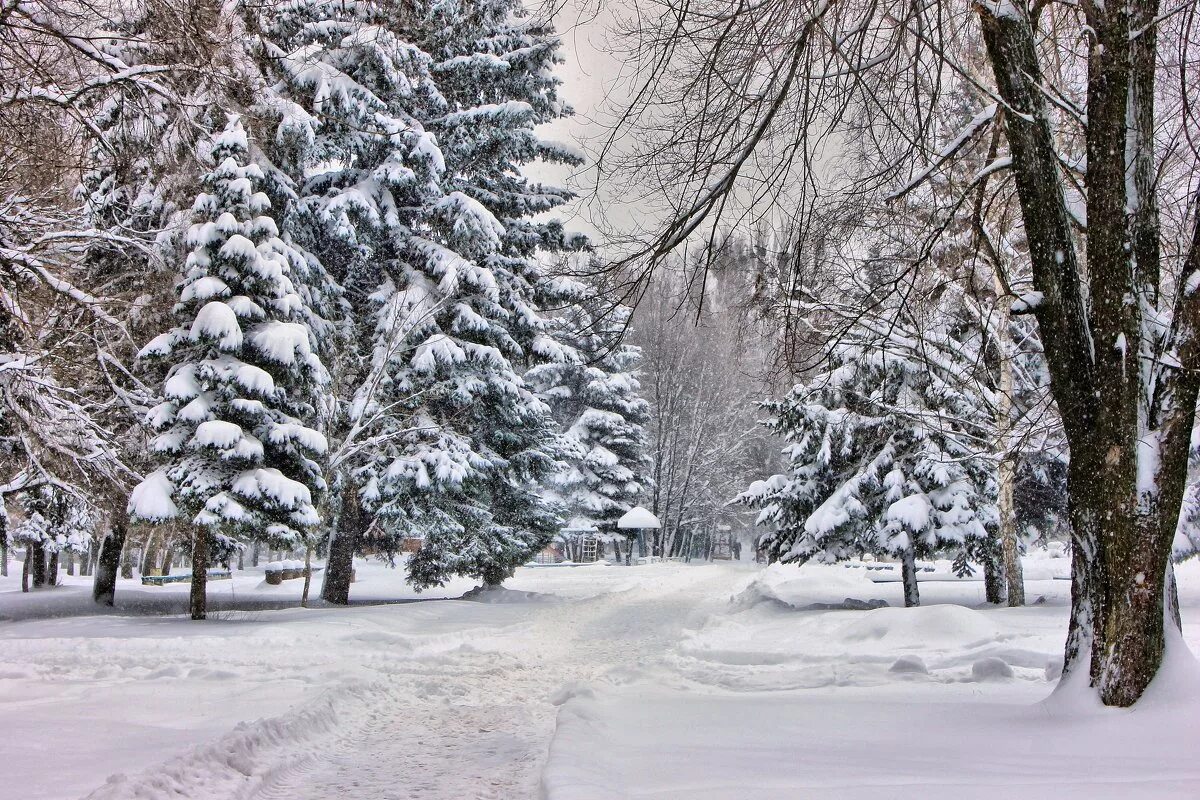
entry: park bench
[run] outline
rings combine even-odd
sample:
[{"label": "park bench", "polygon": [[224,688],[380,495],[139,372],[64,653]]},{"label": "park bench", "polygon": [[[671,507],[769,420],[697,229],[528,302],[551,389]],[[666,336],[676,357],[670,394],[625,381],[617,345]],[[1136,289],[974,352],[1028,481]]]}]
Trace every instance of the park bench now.
[{"label": "park bench", "polygon": [[[143,575],[141,581],[143,585],[158,586],[174,583],[190,583],[192,576],[191,572],[185,572],[168,575]],[[230,569],[207,569],[207,580],[223,580],[233,578]]]},{"label": "park bench", "polygon": [[[305,577],[306,570],[302,561],[295,560],[293,561],[280,561],[267,564],[264,571],[264,576],[267,583],[271,585],[279,585],[285,580],[290,580]],[[313,566],[311,570],[313,574],[321,571],[323,567]]]}]

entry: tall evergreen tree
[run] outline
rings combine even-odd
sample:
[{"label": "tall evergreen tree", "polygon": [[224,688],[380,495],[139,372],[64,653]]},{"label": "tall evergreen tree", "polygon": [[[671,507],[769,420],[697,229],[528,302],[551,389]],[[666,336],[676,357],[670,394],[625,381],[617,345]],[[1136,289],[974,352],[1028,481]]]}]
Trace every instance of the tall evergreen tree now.
[{"label": "tall evergreen tree", "polygon": [[206,571],[210,550],[235,548],[238,535],[264,533],[279,542],[297,543],[318,523],[313,495],[325,486],[316,458],[326,450],[325,437],[311,426],[327,375],[318,357],[304,304],[292,279],[292,265],[299,256],[279,239],[267,196],[261,190],[263,170],[248,161],[248,140],[239,120],[233,116],[225,129],[200,149],[199,161],[212,164],[193,206],[194,222],[186,234],[187,255],[174,328],[150,341],[141,354],[169,366],[163,389],[165,400],[151,411],[151,424],[160,431],[152,446],[161,466],[134,488],[128,509],[135,518],[155,522],[183,515],[193,524],[192,619],[204,619]]},{"label": "tall evergreen tree", "polygon": [[525,385],[520,372],[530,360],[558,356],[537,304],[541,278],[531,257],[539,249],[561,248],[567,241],[560,226],[527,219],[566,200],[567,192],[533,184],[520,175],[520,166],[532,158],[573,158],[535,138],[532,127],[568,111],[555,98],[556,82],[548,73],[558,45],[543,27],[515,19],[516,6],[503,11],[470,4],[344,4],[305,0],[264,18],[260,50],[284,89],[268,110],[278,126],[272,158],[295,182],[298,196],[286,226],[295,241],[317,256],[344,293],[346,313],[339,355],[332,362],[340,405],[333,449],[340,510],[323,595],[327,601],[347,602],[351,556],[369,534],[375,549],[390,549],[402,534],[424,534],[425,546],[409,565],[415,583],[428,586],[458,572],[497,582],[544,544],[556,526],[555,516],[537,495],[536,482],[554,466],[555,430],[547,409]]}]

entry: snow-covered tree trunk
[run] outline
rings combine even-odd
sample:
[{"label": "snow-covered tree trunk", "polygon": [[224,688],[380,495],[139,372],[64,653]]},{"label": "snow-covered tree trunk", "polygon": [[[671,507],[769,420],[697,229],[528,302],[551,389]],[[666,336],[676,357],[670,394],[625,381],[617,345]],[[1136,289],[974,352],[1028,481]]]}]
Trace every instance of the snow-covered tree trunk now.
[{"label": "snow-covered tree trunk", "polygon": [[999,442],[1000,456],[997,472],[997,505],[999,534],[1006,586],[1006,598],[1010,607],[1024,606],[1025,601],[1023,575],[1020,555],[1014,494],[1016,479],[1016,456],[1013,450],[1013,400],[1015,388],[1011,334],[1011,302],[1004,297],[1005,289],[996,270],[992,279],[999,298],[995,328],[996,348],[999,354],[999,375],[996,408],[996,434]]},{"label": "snow-covered tree trunk", "polygon": [[917,576],[915,549],[910,545],[903,548],[900,554],[901,572],[905,607],[914,607],[920,605],[919,590]]},{"label": "snow-covered tree trunk", "polygon": [[161,535],[154,531],[152,531],[147,534],[146,542],[142,556],[142,561],[140,571],[142,575],[150,575],[152,570],[157,568],[160,551],[159,543],[166,534]]},{"label": "snow-covered tree trunk", "polygon": [[174,536],[169,536],[164,545],[159,565],[160,574],[164,576],[169,576],[172,568],[175,554],[176,540]]}]

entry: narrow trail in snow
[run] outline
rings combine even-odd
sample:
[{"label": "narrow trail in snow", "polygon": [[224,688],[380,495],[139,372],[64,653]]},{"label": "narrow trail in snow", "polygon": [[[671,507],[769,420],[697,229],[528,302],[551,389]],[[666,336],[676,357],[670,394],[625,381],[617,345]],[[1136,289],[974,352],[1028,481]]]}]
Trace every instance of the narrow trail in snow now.
[{"label": "narrow trail in snow", "polygon": [[539,778],[557,717],[552,695],[563,685],[582,684],[652,667],[670,653],[686,628],[699,624],[727,601],[730,587],[744,573],[708,570],[687,581],[571,601],[527,603],[528,620],[505,635],[511,648],[503,652],[465,652],[446,663],[408,662],[393,672],[393,680],[367,708],[338,725],[327,748],[292,757],[250,796],[255,800],[523,800],[537,797]]}]

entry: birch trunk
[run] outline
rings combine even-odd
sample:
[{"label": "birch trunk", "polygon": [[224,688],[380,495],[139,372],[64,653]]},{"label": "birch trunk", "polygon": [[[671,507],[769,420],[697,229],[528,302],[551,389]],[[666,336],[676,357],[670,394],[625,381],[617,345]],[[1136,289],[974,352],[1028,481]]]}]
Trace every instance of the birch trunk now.
[{"label": "birch trunk", "polygon": [[305,572],[301,603],[301,607],[307,608],[311,582],[312,560],[312,548],[311,544],[306,548],[305,557]]},{"label": "birch trunk", "polygon": [[920,601],[914,550],[911,545],[903,550],[901,554],[901,572],[905,607],[915,607],[920,605]]}]

